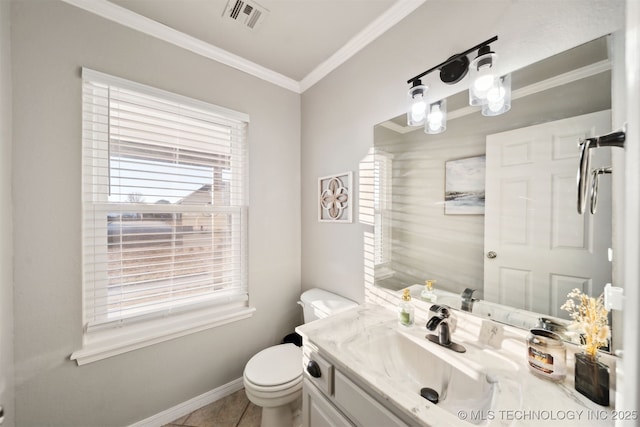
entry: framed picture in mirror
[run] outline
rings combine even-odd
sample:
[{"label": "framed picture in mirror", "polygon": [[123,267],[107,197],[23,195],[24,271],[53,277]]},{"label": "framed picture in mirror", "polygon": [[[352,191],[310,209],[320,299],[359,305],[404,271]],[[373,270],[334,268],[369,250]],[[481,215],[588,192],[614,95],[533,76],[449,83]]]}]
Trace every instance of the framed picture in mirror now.
[{"label": "framed picture in mirror", "polygon": [[485,175],[486,155],[472,157],[445,161],[445,214],[450,215],[479,215],[484,214],[485,206]]}]

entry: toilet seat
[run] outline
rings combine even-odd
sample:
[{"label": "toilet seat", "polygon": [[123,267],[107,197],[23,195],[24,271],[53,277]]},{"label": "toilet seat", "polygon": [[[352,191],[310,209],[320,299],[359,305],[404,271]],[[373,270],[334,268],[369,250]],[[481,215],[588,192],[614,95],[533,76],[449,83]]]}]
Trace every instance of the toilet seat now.
[{"label": "toilet seat", "polygon": [[299,377],[289,382],[275,386],[263,386],[257,385],[250,381],[245,375],[243,379],[245,383],[245,386],[248,386],[257,393],[261,393],[265,394],[270,393],[276,393],[282,391],[288,392],[293,389],[298,389],[302,387],[302,375]]},{"label": "toilet seat", "polygon": [[302,379],[303,370],[302,367],[302,349],[292,344],[288,343],[267,348],[254,355],[245,366],[244,375],[245,380],[252,384],[256,390],[275,391],[291,388],[296,386]]}]

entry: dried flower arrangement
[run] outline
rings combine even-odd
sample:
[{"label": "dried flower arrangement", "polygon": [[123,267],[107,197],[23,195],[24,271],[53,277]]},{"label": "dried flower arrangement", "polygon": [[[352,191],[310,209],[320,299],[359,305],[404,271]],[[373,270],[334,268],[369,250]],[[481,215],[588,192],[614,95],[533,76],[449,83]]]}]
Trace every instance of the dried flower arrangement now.
[{"label": "dried flower arrangement", "polygon": [[584,342],[584,352],[594,362],[597,358],[597,352],[599,348],[607,345],[610,334],[610,329],[608,325],[608,311],[604,306],[604,297],[602,293],[597,299],[583,293],[577,288],[569,292],[567,301],[561,307],[561,309],[567,311],[574,322],[570,327],[582,333]]}]

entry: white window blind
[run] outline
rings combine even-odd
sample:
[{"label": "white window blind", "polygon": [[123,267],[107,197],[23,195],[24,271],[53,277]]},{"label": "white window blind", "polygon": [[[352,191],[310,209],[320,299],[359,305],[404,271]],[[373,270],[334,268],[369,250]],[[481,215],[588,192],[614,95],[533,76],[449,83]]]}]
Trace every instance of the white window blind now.
[{"label": "white window blind", "polygon": [[165,316],[201,307],[246,307],[248,298],[247,281],[247,157],[246,136],[248,116],[236,112],[83,68],[83,272],[85,325],[88,330],[159,316]]}]

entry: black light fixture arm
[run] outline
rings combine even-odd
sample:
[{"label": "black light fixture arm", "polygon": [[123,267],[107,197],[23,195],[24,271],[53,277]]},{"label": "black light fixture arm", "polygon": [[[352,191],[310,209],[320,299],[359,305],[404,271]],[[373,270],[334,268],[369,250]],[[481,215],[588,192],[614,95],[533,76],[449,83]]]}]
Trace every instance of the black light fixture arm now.
[{"label": "black light fixture arm", "polygon": [[426,75],[436,70],[446,66],[452,63],[460,58],[469,54],[485,46],[498,40],[498,36],[497,35],[467,50],[463,52],[453,56],[442,63],[429,69],[418,75],[406,81],[408,84],[420,79]]}]

